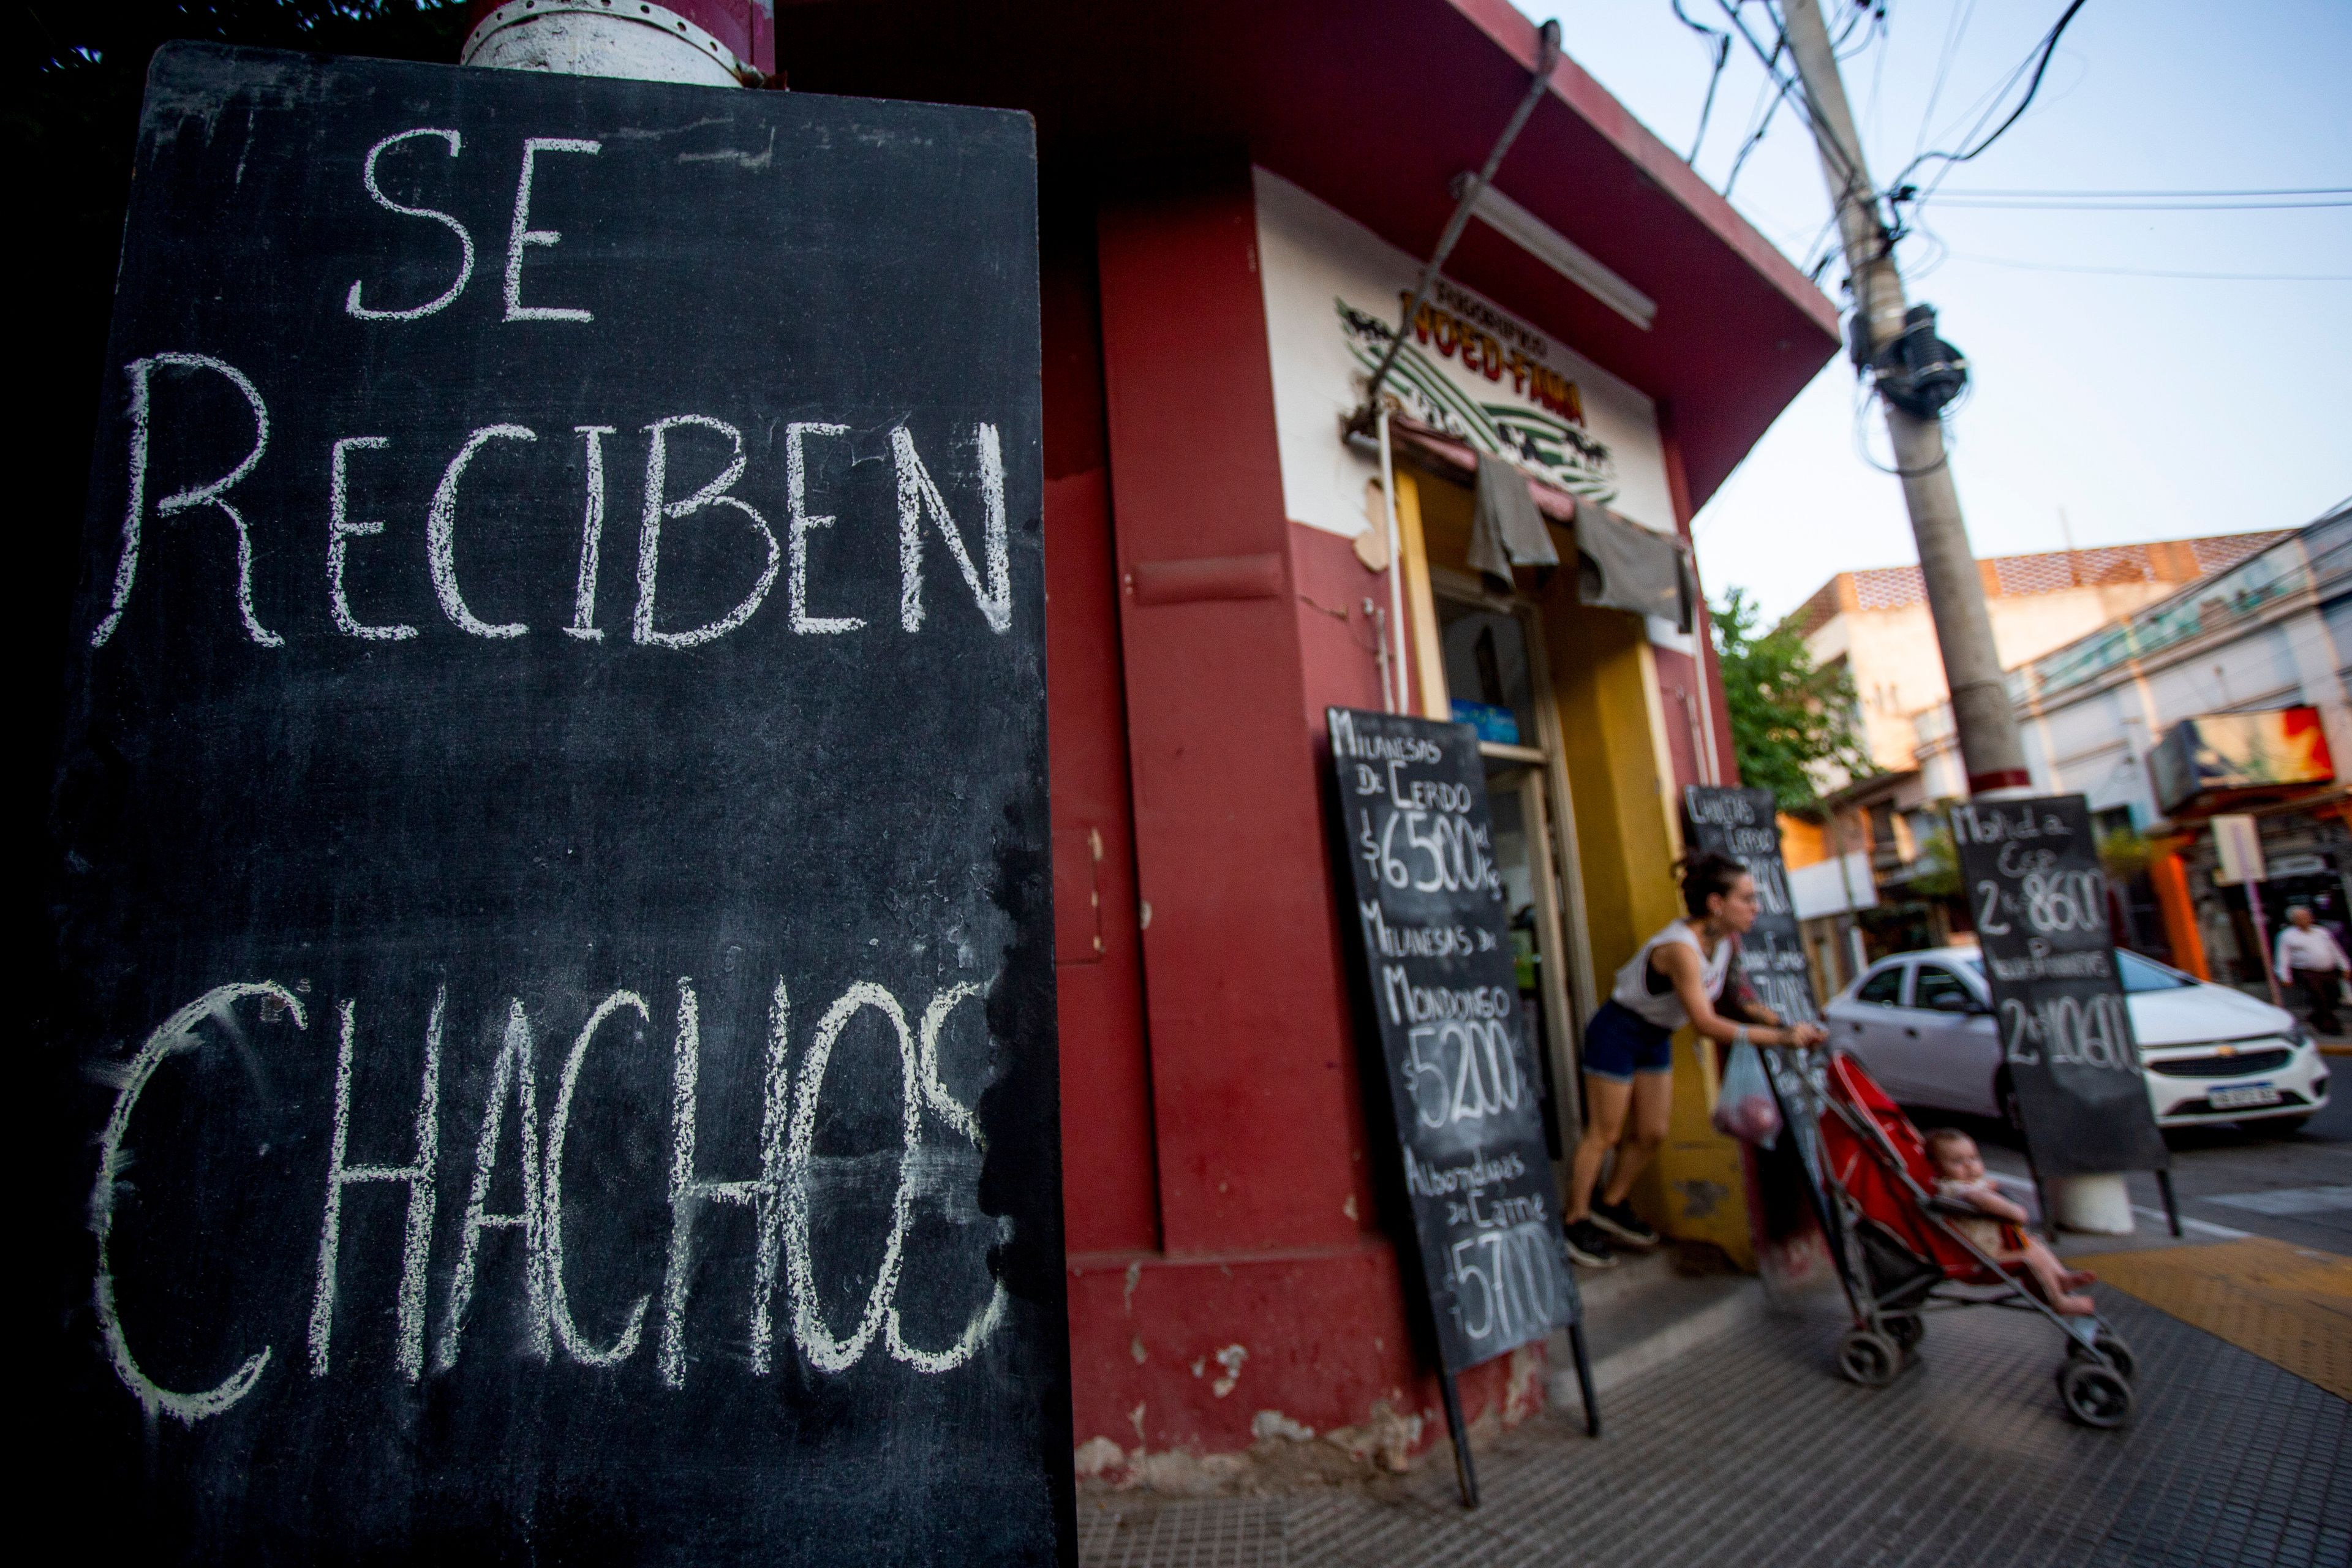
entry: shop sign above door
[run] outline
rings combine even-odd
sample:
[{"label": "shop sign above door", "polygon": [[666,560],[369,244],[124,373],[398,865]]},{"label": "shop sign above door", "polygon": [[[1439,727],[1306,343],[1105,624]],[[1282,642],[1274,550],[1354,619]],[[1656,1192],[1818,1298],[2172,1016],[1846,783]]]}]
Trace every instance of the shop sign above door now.
[{"label": "shop sign above door", "polygon": [[[1549,344],[1531,330],[1441,277],[1416,313],[1383,391],[1393,395],[1406,416],[1480,450],[1507,458],[1538,479],[1578,495],[1606,501],[1617,496],[1615,458],[1609,445],[1590,433],[1580,385],[1548,364]],[[1412,291],[1405,289],[1392,301],[1333,300],[1339,328],[1367,382],[1391,342]]]}]

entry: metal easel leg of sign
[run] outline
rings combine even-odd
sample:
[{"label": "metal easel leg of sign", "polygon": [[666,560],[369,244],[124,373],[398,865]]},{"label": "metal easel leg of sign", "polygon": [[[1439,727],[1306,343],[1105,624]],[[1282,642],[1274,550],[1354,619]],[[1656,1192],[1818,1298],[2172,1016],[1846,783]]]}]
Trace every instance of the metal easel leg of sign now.
[{"label": "metal easel leg of sign", "polygon": [[1568,1331],[1574,1368],[1577,1375],[1589,1438],[1599,1438],[1601,1427],[1586,1339],[1580,1317],[1569,1325]]},{"label": "metal easel leg of sign", "polygon": [[1477,1509],[1480,1500],[1474,1463],[1470,1451],[1468,1434],[1462,1412],[1456,1379],[1453,1372],[1441,1370],[1440,1374],[1444,1405],[1454,1455],[1458,1480],[1464,1506],[1468,1509]]},{"label": "metal easel leg of sign", "polygon": [[2167,1169],[2158,1169],[2153,1173],[2160,1194],[2171,1237],[2179,1238],[2184,1235],[2170,1171]]}]

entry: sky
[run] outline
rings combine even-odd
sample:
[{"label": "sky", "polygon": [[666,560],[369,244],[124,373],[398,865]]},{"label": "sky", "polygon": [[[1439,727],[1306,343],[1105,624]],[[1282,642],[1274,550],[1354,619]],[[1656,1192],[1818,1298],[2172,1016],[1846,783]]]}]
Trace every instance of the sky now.
[{"label": "sky", "polygon": [[[1954,475],[1978,556],[2303,525],[2352,493],[2352,205],[2304,210],[2013,211],[1947,205],[1966,191],[2233,191],[2352,185],[2352,0],[2088,0],[2064,33],[2033,105],[1988,152],[1951,172],[1897,253],[1912,300],[1937,306],[1941,333],[1967,354],[1974,385],[1947,421]],[[1693,522],[1709,596],[1739,585],[1772,617],[1795,607],[1836,572],[1916,561],[1898,481],[1865,460],[1890,461],[1880,408],[1857,418],[1857,378],[1840,358],[1800,395]],[[1842,68],[1874,180],[1887,184],[1921,148],[1958,148],[1997,89],[2065,9],[2063,0],[1890,0],[1883,39],[1857,28]],[[1519,0],[1533,18],[1560,17],[1565,51],[1677,152],[1691,151],[1712,58],[1664,0],[1607,0],[1552,9]],[[1783,105],[1738,174],[1731,203],[1783,252],[1808,268],[1828,243],[1829,201],[1809,133],[1794,103]],[[1719,190],[1770,92],[1757,56],[1736,36],[1696,167]],[[1749,0],[1742,13],[1765,49],[1778,35],[1763,4]],[[1725,27],[1719,0],[1683,0],[1691,17]],[[1843,303],[1842,258],[1822,276],[1826,291]],[[1849,0],[1822,0],[1835,32]],[[2324,281],[2249,280],[2294,274]]]}]

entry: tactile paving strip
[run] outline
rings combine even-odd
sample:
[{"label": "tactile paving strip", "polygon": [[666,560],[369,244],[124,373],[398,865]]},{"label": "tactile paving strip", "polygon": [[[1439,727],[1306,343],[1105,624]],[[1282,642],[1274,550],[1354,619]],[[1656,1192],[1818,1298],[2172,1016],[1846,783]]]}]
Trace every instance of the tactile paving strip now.
[{"label": "tactile paving strip", "polygon": [[1922,1363],[1887,1391],[1867,1392],[1840,1382],[1830,1366],[1839,1320],[1826,1313],[1768,1321],[1760,1331],[1690,1355],[1604,1403],[1609,1435],[1595,1444],[1564,1418],[1543,1417],[1478,1457],[1485,1508],[1460,1508],[1449,1464],[1425,1462],[1402,1487],[1137,1505],[1118,1529],[1101,1523],[1125,1499],[1083,1499],[1081,1559],[1092,1568],[1207,1563],[1533,1565],[1937,1568],[2020,1564],[2139,1568],[2242,1563],[2297,1568],[2352,1565],[2352,1405],[2171,1318],[2103,1289],[2102,1304],[2140,1356],[2135,1424],[2116,1434],[2084,1430],[2063,1418],[2053,1382],[2063,1344],[2043,1321],[1987,1310],[1931,1316]]},{"label": "tactile paving strip", "polygon": [[2352,1400],[2352,1259],[2267,1238],[2252,1237],[2217,1245],[2169,1247],[2074,1258],[2118,1289],[2344,1397]]}]

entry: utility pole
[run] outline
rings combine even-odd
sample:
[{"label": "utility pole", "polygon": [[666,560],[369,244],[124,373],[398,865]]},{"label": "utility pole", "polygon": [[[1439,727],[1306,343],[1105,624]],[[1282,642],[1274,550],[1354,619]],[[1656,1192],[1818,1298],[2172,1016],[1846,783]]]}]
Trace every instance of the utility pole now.
[{"label": "utility pole", "polygon": [[[2029,795],[2031,781],[1949,466],[1939,417],[1916,416],[1886,398],[1885,416],[1947,677],[1969,795],[1979,797]],[[1816,0],[1782,0],[1786,38],[1800,74],[1811,130],[1833,204],[1855,298],[1861,347],[1872,365],[1914,329],[1887,228],[1883,223],[1831,42]],[[2079,1229],[2126,1235],[2134,1228],[2127,1191],[2121,1175],[2084,1175],[2052,1183],[2055,1217]]]},{"label": "utility pole", "polygon": [[[1981,579],[1970,550],[1938,418],[1916,416],[1887,401],[1885,416],[1947,677],[1970,795],[2028,789],[2031,782],[1985,606]],[[1906,332],[1907,303],[1817,0],[1783,0],[1787,41],[1799,68],[1813,133],[1836,214],[1868,355],[1874,361]]]}]

